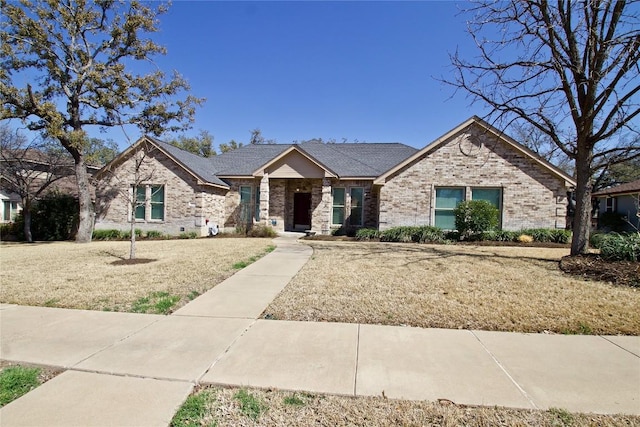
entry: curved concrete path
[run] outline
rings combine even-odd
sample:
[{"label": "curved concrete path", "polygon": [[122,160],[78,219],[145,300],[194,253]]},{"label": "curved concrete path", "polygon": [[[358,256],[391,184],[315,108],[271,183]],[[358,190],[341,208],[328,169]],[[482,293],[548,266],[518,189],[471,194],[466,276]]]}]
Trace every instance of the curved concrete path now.
[{"label": "curved concrete path", "polygon": [[350,395],[378,395],[419,400],[449,399],[455,403],[542,409],[557,407],[572,411],[640,415],[640,337],[571,336],[432,329],[351,324],[257,320],[264,309],[308,260],[312,249],[296,241],[297,234],[276,238],[277,249],[169,316],[163,316],[0,305],[0,360],[64,367],[67,371],[0,410],[0,426],[76,426],[165,426],[196,384],[204,383],[278,388]]}]

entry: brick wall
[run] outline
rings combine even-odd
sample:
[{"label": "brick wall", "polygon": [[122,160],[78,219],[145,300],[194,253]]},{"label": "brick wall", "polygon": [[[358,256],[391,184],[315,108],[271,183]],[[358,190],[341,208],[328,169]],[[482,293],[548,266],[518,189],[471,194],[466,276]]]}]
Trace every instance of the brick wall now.
[{"label": "brick wall", "polygon": [[379,228],[383,229],[403,225],[434,225],[435,186],[465,187],[466,199],[471,197],[470,191],[472,187],[497,187],[502,189],[502,229],[517,230],[530,227],[551,228],[565,228],[567,200],[564,181],[539,164],[515,150],[505,143],[472,127],[462,134],[453,136],[426,155],[388,179],[380,189]]},{"label": "brick wall", "polygon": [[[177,235],[183,232],[195,232],[203,236],[207,235],[206,219],[217,224],[222,224],[224,209],[225,190],[217,187],[198,185],[193,177],[159,151],[153,149],[146,157],[139,169],[138,176],[147,177],[143,182],[144,184],[164,186],[164,220],[136,221],[135,227],[144,231],[155,230],[170,235]],[[111,173],[107,172],[96,184],[96,229],[112,229],[129,230],[131,217],[129,199],[131,185],[136,181],[134,157],[130,157],[118,165]]]}]

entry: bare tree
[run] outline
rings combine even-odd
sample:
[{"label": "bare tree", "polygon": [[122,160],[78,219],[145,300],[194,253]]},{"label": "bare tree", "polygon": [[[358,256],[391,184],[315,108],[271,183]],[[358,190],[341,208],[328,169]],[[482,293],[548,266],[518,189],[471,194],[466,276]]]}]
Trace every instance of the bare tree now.
[{"label": "bare tree", "polygon": [[31,218],[33,202],[39,198],[52,184],[61,179],[73,175],[73,161],[69,155],[56,144],[39,138],[29,143],[25,136],[11,129],[6,125],[1,125],[0,130],[0,171],[4,187],[20,196],[22,205],[25,238],[27,242],[34,242],[31,230]]},{"label": "bare tree", "polygon": [[640,150],[636,136],[640,133],[637,119],[640,112],[640,82],[638,62],[640,57],[640,9],[637,1],[611,0],[558,1],[552,4],[546,0],[506,1],[478,0],[465,12],[470,16],[468,31],[477,45],[478,57],[464,59],[456,52],[451,58],[454,72],[453,77],[442,80],[469,94],[474,102],[479,101],[492,107],[491,117],[505,128],[514,120],[522,121],[542,132],[575,164],[576,186],[575,190],[576,208],[571,255],[587,252],[590,224],[592,178],[595,170],[604,163],[615,164],[637,156]]},{"label": "bare tree", "polygon": [[138,148],[139,149],[133,152],[130,158],[120,165],[113,165],[112,169],[109,166],[101,172],[106,175],[101,181],[105,182],[109,181],[110,193],[102,195],[106,198],[112,199],[117,198],[126,202],[128,215],[130,215],[130,244],[129,259],[136,259],[136,214],[138,209],[146,210],[151,199],[155,196],[154,191],[160,191],[156,188],[150,186],[151,191],[147,192],[147,188],[153,180],[156,175],[156,170],[151,161],[150,154],[154,151],[154,147],[146,143]]}]

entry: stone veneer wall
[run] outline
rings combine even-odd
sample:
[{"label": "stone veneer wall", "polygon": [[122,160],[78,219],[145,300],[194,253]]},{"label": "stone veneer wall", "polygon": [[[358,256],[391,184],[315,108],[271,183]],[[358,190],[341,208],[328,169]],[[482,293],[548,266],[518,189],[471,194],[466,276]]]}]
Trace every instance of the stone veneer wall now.
[{"label": "stone veneer wall", "polygon": [[252,216],[255,216],[255,192],[260,190],[260,179],[250,179],[229,179],[225,180],[230,186],[224,201],[224,227],[228,229],[235,228],[239,219],[240,211],[240,195],[239,191],[241,186],[252,186],[252,195],[251,202]]},{"label": "stone veneer wall", "polygon": [[[148,175],[152,177],[144,184],[164,185],[165,194],[164,211],[164,220],[136,221],[135,227],[145,231],[154,230],[170,235],[177,235],[183,232],[195,232],[205,237],[208,232],[205,219],[221,225],[226,190],[217,187],[198,185],[195,179],[162,153],[155,150],[149,153],[140,170],[140,176]],[[96,186],[96,229],[110,229],[129,230],[131,217],[128,197],[123,194],[128,194],[130,186],[135,182],[134,158],[129,158],[115,168],[114,173],[106,173]]]},{"label": "stone veneer wall", "polygon": [[516,151],[505,143],[487,135],[476,128],[471,128],[465,133],[451,137],[434,150],[388,179],[380,189],[379,228],[384,229],[404,225],[434,225],[435,187],[465,187],[466,199],[471,198],[470,187],[502,187],[502,228],[506,230],[518,230],[524,228],[565,228],[567,199],[564,181],[531,159]]}]

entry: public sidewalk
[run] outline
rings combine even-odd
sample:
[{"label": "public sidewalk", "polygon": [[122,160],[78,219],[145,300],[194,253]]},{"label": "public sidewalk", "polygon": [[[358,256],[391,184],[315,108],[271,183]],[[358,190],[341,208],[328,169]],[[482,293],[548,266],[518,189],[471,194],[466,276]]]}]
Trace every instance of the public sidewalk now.
[{"label": "public sidewalk", "polygon": [[311,249],[295,240],[297,236],[276,238],[277,249],[171,315],[166,316],[0,305],[0,358],[4,360],[64,367],[67,371],[0,410],[0,426],[44,425],[77,426],[165,426],[196,384],[209,383],[229,385],[267,387],[349,395],[373,395],[421,400],[447,399],[462,404],[544,409],[554,407],[583,412],[640,414],[640,337],[573,336],[431,329],[351,324],[256,320],[261,313],[311,256]]}]

